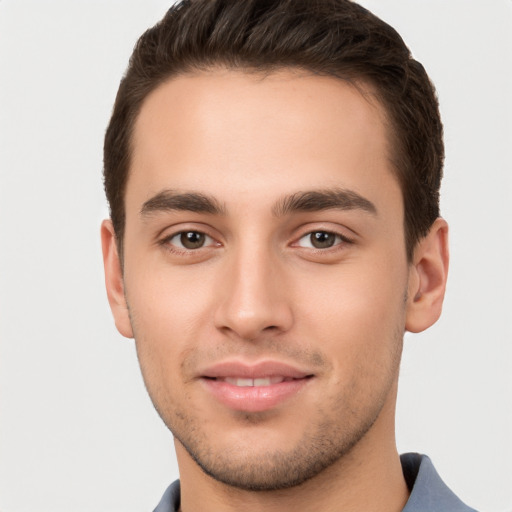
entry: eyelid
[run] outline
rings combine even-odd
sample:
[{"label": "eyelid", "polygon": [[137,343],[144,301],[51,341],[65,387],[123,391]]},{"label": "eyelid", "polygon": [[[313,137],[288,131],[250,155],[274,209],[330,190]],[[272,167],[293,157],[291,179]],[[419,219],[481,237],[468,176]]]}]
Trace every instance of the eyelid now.
[{"label": "eyelid", "polygon": [[[172,235],[168,236],[165,240],[167,244],[176,245],[178,246],[180,250],[188,251],[191,250],[197,250],[208,247],[212,245],[215,245],[215,241],[212,237],[205,233],[195,230],[182,230]],[[184,247],[180,241],[179,244],[174,244],[171,242],[174,238],[178,240],[184,233],[195,233],[204,235],[205,239],[205,244],[200,247],[196,249],[192,249]]]},{"label": "eyelid", "polygon": [[325,233],[332,234],[340,238],[344,243],[351,244],[355,243],[358,238],[358,234],[352,229],[346,226],[331,222],[309,222],[302,225],[295,229],[294,230],[294,234],[290,245],[296,246],[299,241],[305,237],[309,236],[314,233]]},{"label": "eyelid", "polygon": [[[201,227],[183,225],[169,227],[161,231],[161,233],[167,233],[158,237],[157,244],[172,252],[179,254],[187,254],[196,253],[203,249],[208,249],[214,247],[219,247],[222,245],[214,235],[210,234],[211,230],[204,226]],[[184,233],[188,233],[190,232],[198,233],[204,235],[207,240],[204,245],[195,249],[187,248],[171,242],[174,238],[178,237]]]},{"label": "eyelid", "polygon": [[[317,251],[322,251],[335,250],[339,246],[345,244],[352,244],[353,240],[350,239],[343,234],[332,230],[322,229],[314,229],[305,233],[298,238],[296,240],[292,245],[300,247]],[[322,248],[315,247],[311,245],[304,246],[300,244],[301,240],[310,238],[314,233],[323,233],[331,235],[334,235],[337,239],[333,245],[328,247]]]}]

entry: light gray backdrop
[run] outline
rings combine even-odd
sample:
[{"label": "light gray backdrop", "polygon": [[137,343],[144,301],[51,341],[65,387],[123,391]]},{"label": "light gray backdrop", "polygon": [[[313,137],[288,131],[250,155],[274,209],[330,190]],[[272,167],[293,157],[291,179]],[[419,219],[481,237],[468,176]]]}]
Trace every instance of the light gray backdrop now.
[{"label": "light gray backdrop", "polygon": [[[121,338],[114,329],[104,292],[98,226],[107,213],[101,185],[102,140],[117,87],[137,36],[161,17],[170,2],[159,0],[0,0],[0,511],[5,512],[121,512],[150,511],[177,472],[171,438],[151,406],[140,377],[132,341]],[[446,131],[447,155],[442,207],[451,227],[452,266],[443,319],[427,333],[407,337],[398,407],[398,442],[400,451],[428,452],[445,480],[467,503],[490,512],[512,511],[512,183],[511,178],[512,2],[508,0],[367,0],[362,2],[397,28],[428,70],[438,89]]]}]

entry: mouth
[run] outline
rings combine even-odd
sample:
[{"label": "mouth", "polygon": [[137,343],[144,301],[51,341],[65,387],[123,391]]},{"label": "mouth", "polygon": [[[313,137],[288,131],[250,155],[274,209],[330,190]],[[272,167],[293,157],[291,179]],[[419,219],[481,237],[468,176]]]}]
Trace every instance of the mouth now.
[{"label": "mouth", "polygon": [[251,365],[233,361],[218,364],[202,372],[200,379],[209,394],[228,409],[247,412],[260,412],[273,409],[284,404],[302,392],[314,378],[313,374],[283,363],[273,361],[269,361]]}]

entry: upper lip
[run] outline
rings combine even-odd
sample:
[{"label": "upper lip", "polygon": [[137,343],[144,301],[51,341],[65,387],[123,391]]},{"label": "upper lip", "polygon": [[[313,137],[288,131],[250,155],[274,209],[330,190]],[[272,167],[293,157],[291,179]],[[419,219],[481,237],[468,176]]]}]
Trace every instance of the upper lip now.
[{"label": "upper lip", "polygon": [[214,364],[199,372],[201,377],[210,378],[218,378],[233,377],[248,378],[252,379],[275,376],[281,376],[286,378],[301,379],[312,375],[312,372],[305,371],[284,362],[268,360],[255,363],[248,363],[241,361],[229,360]]}]

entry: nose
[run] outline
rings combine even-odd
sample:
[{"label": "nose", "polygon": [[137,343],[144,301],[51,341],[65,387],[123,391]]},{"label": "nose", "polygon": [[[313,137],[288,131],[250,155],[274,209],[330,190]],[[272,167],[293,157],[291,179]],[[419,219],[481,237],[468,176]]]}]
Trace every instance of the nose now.
[{"label": "nose", "polygon": [[262,248],[257,250],[251,249],[232,256],[227,262],[222,278],[220,297],[215,314],[215,323],[217,328],[225,332],[247,341],[255,341],[262,337],[274,336],[289,330],[293,323],[292,305],[290,301],[290,289],[285,284],[285,271],[283,263]]}]

